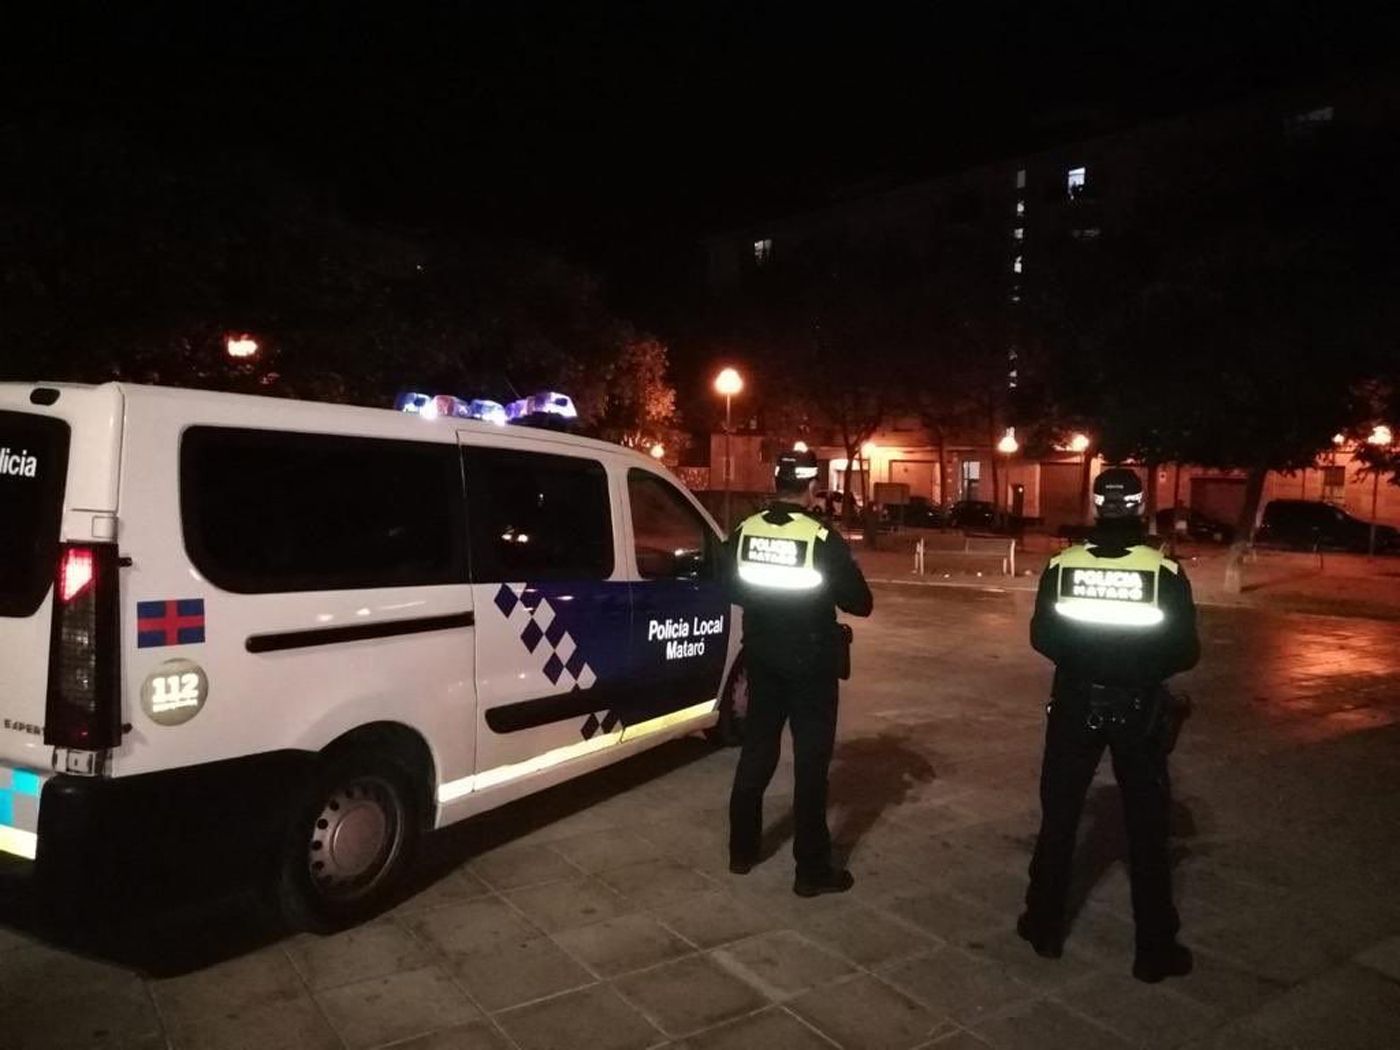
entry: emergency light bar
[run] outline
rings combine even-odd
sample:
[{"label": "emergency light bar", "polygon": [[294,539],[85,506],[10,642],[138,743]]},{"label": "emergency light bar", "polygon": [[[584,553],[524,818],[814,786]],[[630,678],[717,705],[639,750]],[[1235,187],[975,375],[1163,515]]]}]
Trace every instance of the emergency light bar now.
[{"label": "emergency light bar", "polygon": [[395,401],[396,410],[426,419],[453,418],[475,419],[500,425],[511,424],[556,427],[577,420],[577,410],[570,396],[554,391],[543,391],[512,402],[508,405],[485,399],[464,400],[451,395],[409,391],[398,394]]},{"label": "emergency light bar", "polygon": [[432,395],[419,392],[404,392],[397,396],[395,403],[396,410],[428,419],[435,419],[444,417],[470,419],[488,422],[504,426],[507,421],[506,410],[500,403],[486,399],[475,399],[468,401],[446,394]]}]

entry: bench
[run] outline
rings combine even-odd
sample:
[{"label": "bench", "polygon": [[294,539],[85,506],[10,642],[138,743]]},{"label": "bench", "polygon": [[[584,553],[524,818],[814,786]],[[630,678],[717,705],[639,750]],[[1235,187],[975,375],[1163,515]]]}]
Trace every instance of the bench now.
[{"label": "bench", "polygon": [[989,536],[964,536],[959,543],[948,543],[927,544],[925,539],[920,539],[915,546],[915,573],[924,575],[927,557],[932,554],[935,558],[999,560],[1002,574],[1014,576],[1016,572],[1015,563],[1016,540],[1011,537]]}]

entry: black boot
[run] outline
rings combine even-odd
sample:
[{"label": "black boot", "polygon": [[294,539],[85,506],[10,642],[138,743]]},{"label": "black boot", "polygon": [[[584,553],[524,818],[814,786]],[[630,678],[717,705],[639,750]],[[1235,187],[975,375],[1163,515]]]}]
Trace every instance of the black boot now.
[{"label": "black boot", "polygon": [[1190,973],[1193,967],[1193,956],[1190,949],[1173,940],[1160,945],[1137,950],[1132,972],[1135,978],[1146,983],[1157,983],[1168,977],[1184,976]]},{"label": "black boot", "polygon": [[731,855],[729,863],[729,871],[734,874],[739,875],[744,875],[749,873],[755,865],[755,861],[750,859]]},{"label": "black boot", "polygon": [[1017,921],[1016,930],[1018,935],[1032,946],[1038,956],[1050,959],[1059,959],[1063,953],[1063,932],[1056,926],[1038,922],[1028,912],[1022,914]]},{"label": "black boot", "polygon": [[848,892],[853,886],[855,880],[848,870],[833,868],[817,876],[810,877],[798,874],[793,886],[793,893],[803,897],[813,897],[824,894]]}]

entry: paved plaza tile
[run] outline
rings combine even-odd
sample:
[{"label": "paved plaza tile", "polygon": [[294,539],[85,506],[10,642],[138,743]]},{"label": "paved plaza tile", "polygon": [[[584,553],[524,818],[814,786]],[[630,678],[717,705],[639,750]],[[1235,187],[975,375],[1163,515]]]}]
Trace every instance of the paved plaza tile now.
[{"label": "paved plaza tile", "polygon": [[1393,833],[1400,816],[1400,624],[1205,607],[1203,664],[1178,682],[1197,702],[1174,757],[1173,859],[1185,941],[1197,951],[1193,975],[1151,987],[1131,980],[1133,932],[1120,807],[1108,768],[1101,769],[1086,806],[1070,933],[1062,960],[1041,960],[1013,933],[1038,819],[1036,786],[1049,667],[1025,645],[1030,596],[880,586],[875,617],[857,627],[854,680],[845,685],[832,783],[832,830],[858,881],[852,893],[804,901],[791,893],[791,749],[786,750],[767,803],[766,860],[745,877],[727,872],[725,806],[736,755],[690,738],[434,837],[417,890],[379,919],[335,936],[289,935],[239,921],[208,927],[197,914],[188,922],[189,964],[146,951],[144,928],[78,952],[34,922],[24,879],[0,870],[0,1045],[46,1050],[293,1050],[646,1050],[651,1047],[1039,1050],[1172,1046],[1190,1050],[1396,1047],[1400,1000],[1400,856]]}]

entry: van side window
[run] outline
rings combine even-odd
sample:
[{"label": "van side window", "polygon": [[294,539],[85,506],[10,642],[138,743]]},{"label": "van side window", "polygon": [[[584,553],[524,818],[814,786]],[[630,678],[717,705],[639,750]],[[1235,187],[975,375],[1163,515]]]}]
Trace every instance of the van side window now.
[{"label": "van side window", "polygon": [[712,578],[717,544],[712,532],[694,508],[665,480],[646,471],[634,469],[628,475],[629,500],[631,507],[636,559],[640,575],[647,579]]},{"label": "van side window", "polygon": [[503,449],[474,447],[463,449],[466,472],[472,575],[474,582],[536,582],[554,580],[599,580],[609,578],[614,567],[613,534],[607,475],[602,463],[590,459]]},{"label": "van side window", "polygon": [[273,593],[465,583],[465,515],[460,466],[454,445],[221,427],[191,427],[183,436],[180,458],[180,494],[184,543],[194,566],[219,588],[239,593]]}]

